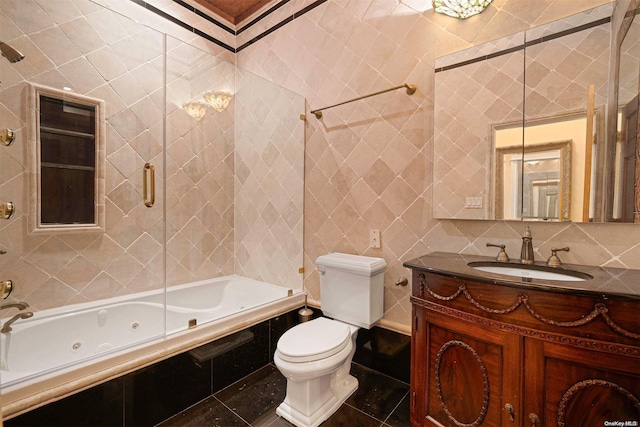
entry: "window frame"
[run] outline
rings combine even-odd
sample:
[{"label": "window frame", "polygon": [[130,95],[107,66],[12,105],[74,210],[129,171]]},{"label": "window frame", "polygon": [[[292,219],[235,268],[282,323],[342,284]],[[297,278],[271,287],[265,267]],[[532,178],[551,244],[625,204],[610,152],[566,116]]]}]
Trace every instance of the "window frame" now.
[{"label": "window frame", "polygon": [[[105,158],[106,136],[105,101],[68,91],[35,84],[29,84],[28,115],[27,113],[28,127],[27,159],[29,166],[28,222],[28,229],[30,234],[46,234],[89,232],[105,233]],[[43,224],[41,218],[42,201],[41,168],[41,139],[40,100],[41,96],[62,100],[94,108],[95,132],[94,136],[95,146],[94,197],[94,221],[89,223]]]}]

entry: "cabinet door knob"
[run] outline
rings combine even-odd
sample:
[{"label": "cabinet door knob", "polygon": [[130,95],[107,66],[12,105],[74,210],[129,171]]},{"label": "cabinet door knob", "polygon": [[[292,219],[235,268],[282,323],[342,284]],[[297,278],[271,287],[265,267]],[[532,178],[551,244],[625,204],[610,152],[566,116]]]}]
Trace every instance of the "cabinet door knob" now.
[{"label": "cabinet door knob", "polygon": [[515,411],[513,405],[509,403],[508,403],[505,405],[505,409],[509,415],[510,419],[511,422],[515,421],[514,414]]},{"label": "cabinet door knob", "polygon": [[538,416],[534,413],[530,413],[529,416],[530,421],[532,422],[532,426],[534,427],[540,423],[540,420]]}]

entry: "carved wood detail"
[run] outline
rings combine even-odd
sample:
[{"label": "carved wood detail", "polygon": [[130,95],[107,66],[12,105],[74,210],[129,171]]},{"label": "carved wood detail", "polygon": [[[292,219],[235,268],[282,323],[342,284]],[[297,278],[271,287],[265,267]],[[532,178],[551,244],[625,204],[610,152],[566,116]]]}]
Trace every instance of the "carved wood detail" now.
[{"label": "carved wood detail", "polygon": [[536,338],[556,343],[572,345],[577,347],[629,356],[640,357],[640,348],[632,346],[604,342],[562,335],[544,331],[535,330],[505,323],[463,312],[412,296],[410,302],[437,312],[479,324],[528,337]]},{"label": "carved wood detail", "polygon": [[566,423],[565,419],[567,406],[577,392],[583,389],[594,386],[600,386],[610,388],[618,392],[631,402],[640,414],[640,402],[634,395],[624,388],[612,382],[596,379],[590,379],[581,381],[573,385],[565,392],[560,401],[558,407],[557,419],[558,427],[566,427]]},{"label": "carved wood detail", "polygon": [[[459,340],[452,340],[445,343],[440,349],[437,355],[435,363],[435,382],[439,401],[445,413],[451,422],[460,427],[476,427],[481,425],[488,411],[489,397],[489,381],[486,367],[480,355],[469,345]],[[471,353],[478,363],[483,377],[483,399],[480,413],[473,423],[463,423],[457,420],[449,410],[444,399],[440,377],[440,365],[442,357],[446,350],[454,346],[461,347]]]},{"label": "carved wood detail", "polygon": [[433,291],[429,286],[424,275],[420,274],[418,278],[421,290],[423,287],[432,297],[441,301],[453,301],[463,294],[472,305],[482,311],[492,314],[502,315],[512,313],[521,306],[524,306],[531,316],[541,322],[552,326],[561,327],[575,327],[585,325],[591,322],[598,317],[602,317],[605,323],[615,332],[625,337],[633,339],[640,340],[640,334],[628,331],[615,323],[608,314],[609,308],[603,303],[598,303],[594,304],[594,309],[589,313],[574,321],[564,322],[549,319],[536,312],[535,308],[530,304],[529,297],[526,293],[521,292],[511,306],[501,309],[496,309],[484,306],[474,299],[468,290],[465,282],[459,282],[459,286],[455,293],[448,296],[442,296]]}]

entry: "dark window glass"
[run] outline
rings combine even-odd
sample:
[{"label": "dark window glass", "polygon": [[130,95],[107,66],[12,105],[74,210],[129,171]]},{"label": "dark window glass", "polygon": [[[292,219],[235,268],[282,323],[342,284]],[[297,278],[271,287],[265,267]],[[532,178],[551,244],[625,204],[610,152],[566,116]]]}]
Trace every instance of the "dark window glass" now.
[{"label": "dark window glass", "polygon": [[86,170],[41,166],[41,191],[42,197],[41,204],[42,208],[41,219],[42,224],[90,224],[95,222],[94,185],[94,170]]},{"label": "dark window glass", "polygon": [[40,123],[41,127],[53,128],[95,135],[95,108],[93,107],[40,95]]},{"label": "dark window glass", "polygon": [[41,130],[41,162],[62,165],[84,166],[94,168],[95,166],[95,139],[78,136],[63,135]]},{"label": "dark window glass", "polygon": [[83,105],[40,95],[41,199],[41,224],[95,224],[95,150],[96,146],[95,135],[95,107]]}]

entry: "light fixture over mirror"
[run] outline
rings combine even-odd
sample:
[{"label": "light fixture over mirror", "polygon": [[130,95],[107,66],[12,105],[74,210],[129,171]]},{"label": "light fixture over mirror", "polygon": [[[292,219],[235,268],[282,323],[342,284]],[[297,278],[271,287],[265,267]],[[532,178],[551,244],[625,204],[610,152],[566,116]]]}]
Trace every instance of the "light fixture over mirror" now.
[{"label": "light fixture over mirror", "polygon": [[432,0],[433,6],[435,11],[455,18],[464,19],[482,12],[493,0]]},{"label": "light fixture over mirror", "polygon": [[219,112],[223,111],[228,107],[231,100],[233,96],[231,93],[220,91],[207,91],[204,96],[205,101],[213,108]]},{"label": "light fixture over mirror", "polygon": [[206,112],[207,108],[207,104],[197,101],[191,101],[184,104],[183,103],[183,107],[184,111],[197,121],[200,121],[204,116]]}]

